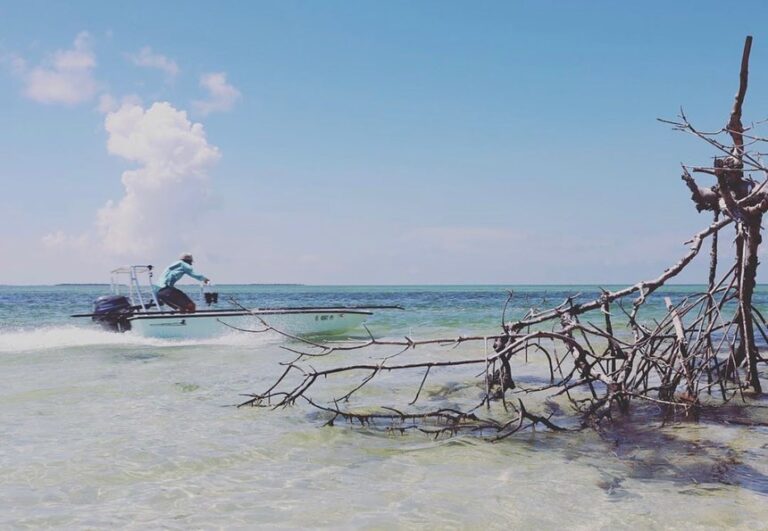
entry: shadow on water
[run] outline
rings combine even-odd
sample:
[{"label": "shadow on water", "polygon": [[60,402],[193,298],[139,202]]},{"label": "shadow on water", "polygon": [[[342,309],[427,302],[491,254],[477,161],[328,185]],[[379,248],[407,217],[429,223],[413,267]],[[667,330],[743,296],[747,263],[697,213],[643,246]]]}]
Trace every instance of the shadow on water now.
[{"label": "shadow on water", "polygon": [[[557,433],[536,431],[519,434],[496,444],[514,445],[516,449],[545,455],[550,454],[565,467],[570,463],[595,469],[600,477],[594,484],[615,502],[636,495],[637,484],[652,485],[657,483],[667,489],[671,487],[680,494],[700,496],[713,495],[726,489],[744,489],[763,495],[768,495],[768,466],[763,466],[768,460],[768,405],[758,401],[747,404],[704,409],[697,420],[676,420],[663,426],[658,409],[637,407],[626,417],[616,416],[613,422],[598,432],[588,428],[579,432]],[[492,444],[481,437],[466,435],[438,439],[411,430],[398,448],[400,452],[420,442],[430,447],[437,445],[477,445]],[[353,428],[356,436],[392,438],[394,432],[352,422],[338,424]],[[315,411],[308,414],[312,421],[328,420],[328,415]],[[439,393],[455,391],[449,387],[439,389]]]},{"label": "shadow on water", "polygon": [[[610,495],[620,497],[627,494],[624,483],[628,479],[646,482],[659,481],[671,483],[681,488],[681,494],[703,495],[730,487],[737,487],[768,495],[768,476],[750,463],[763,463],[768,455],[768,444],[764,443],[766,431],[765,419],[756,419],[754,405],[749,407],[734,406],[703,411],[699,420],[677,422],[664,426],[638,418],[619,419],[599,435],[604,452],[611,457],[607,461],[615,460],[624,473],[617,474],[615,469],[607,472],[599,462],[594,464],[606,477],[597,485]],[[755,406],[764,412],[766,406]]]}]

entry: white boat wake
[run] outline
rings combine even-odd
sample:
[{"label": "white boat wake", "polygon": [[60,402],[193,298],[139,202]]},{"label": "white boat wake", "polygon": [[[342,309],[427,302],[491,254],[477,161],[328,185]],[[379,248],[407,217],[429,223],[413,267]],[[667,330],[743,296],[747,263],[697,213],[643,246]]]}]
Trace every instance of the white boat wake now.
[{"label": "white boat wake", "polygon": [[255,346],[280,340],[276,334],[252,334],[233,332],[206,339],[162,339],[142,336],[131,332],[119,334],[92,326],[48,326],[37,328],[27,328],[0,330],[0,354],[59,349],[104,346],[142,346],[171,347],[205,345],[234,346]]}]

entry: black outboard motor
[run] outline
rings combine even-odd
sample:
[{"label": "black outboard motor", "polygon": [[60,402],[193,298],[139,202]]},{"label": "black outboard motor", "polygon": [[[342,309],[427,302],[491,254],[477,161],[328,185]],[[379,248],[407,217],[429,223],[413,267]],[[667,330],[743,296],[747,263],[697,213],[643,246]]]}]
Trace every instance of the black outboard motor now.
[{"label": "black outboard motor", "polygon": [[132,315],[133,311],[130,301],[126,296],[118,295],[109,295],[97,298],[94,302],[94,310],[92,320],[100,324],[104,327],[112,331],[123,332],[131,329],[129,318]]}]

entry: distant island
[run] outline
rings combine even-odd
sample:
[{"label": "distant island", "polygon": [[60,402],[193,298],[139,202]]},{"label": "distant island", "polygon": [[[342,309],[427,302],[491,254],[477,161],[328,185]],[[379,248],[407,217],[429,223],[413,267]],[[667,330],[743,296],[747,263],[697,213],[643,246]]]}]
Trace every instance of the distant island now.
[{"label": "distant island", "polygon": [[303,286],[306,284],[294,283],[246,283],[242,284],[229,284],[230,285],[234,285],[255,286]]},{"label": "distant island", "polygon": [[79,287],[86,286],[108,286],[111,284],[105,283],[58,283],[60,284],[55,284],[52,286],[59,287],[68,287],[81,286]]},{"label": "distant island", "polygon": [[[276,286],[280,287],[285,286],[303,286],[306,284],[292,283],[245,283],[239,284],[218,284],[224,286],[228,285],[251,286]],[[52,286],[59,287],[91,287],[110,286],[110,283],[57,283]],[[185,283],[180,285],[186,285]]]}]

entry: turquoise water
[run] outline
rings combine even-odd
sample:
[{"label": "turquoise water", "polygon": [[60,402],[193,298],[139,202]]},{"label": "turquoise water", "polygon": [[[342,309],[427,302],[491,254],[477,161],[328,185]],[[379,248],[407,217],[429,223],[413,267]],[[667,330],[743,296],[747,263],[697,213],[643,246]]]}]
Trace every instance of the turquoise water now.
[{"label": "turquoise water", "polygon": [[[368,323],[386,333],[399,333],[406,329],[422,326],[427,330],[438,329],[495,333],[501,321],[502,309],[510,291],[513,297],[507,309],[507,320],[522,317],[530,308],[545,309],[560,303],[567,297],[575,295],[574,302],[587,302],[601,295],[598,286],[559,285],[541,286],[534,285],[516,286],[310,286],[222,285],[214,287],[220,294],[220,307],[225,307],[227,298],[233,297],[246,307],[356,305],[400,305],[406,307],[407,312],[384,312],[378,314]],[[0,331],[70,325],[77,322],[69,318],[70,314],[91,312],[93,299],[108,292],[108,286],[100,285],[70,286],[25,286],[17,287],[0,285]],[[704,287],[693,285],[677,285],[659,291],[644,305],[643,316],[649,320],[661,317],[665,311],[663,297],[670,296],[674,303],[700,292]],[[755,304],[760,310],[768,308],[768,286],[756,289]],[[186,290],[196,301],[199,297],[199,287],[185,286]],[[626,286],[601,286],[608,290],[620,289]],[[631,298],[625,306],[631,308]]]},{"label": "turquoise water", "polygon": [[[496,444],[471,436],[435,440],[422,434],[392,435],[380,430],[346,426],[322,427],[324,417],[303,405],[276,411],[232,407],[245,393],[264,390],[283,369],[278,363],[293,359],[279,336],[235,333],[207,341],[162,341],[106,332],[67,315],[91,310],[91,300],[105,292],[105,286],[0,287],[0,356],[3,445],[0,454],[0,527],[132,528],[269,527],[481,528],[524,527],[618,528],[764,527],[768,514],[768,431],[764,428],[725,424],[711,419],[659,428],[658,423],[621,422],[606,433],[526,433]],[[595,286],[216,286],[222,297],[233,296],[245,306],[365,304],[402,305],[407,309],[377,312],[368,324],[376,336],[425,338],[496,333],[508,290],[515,292],[506,316],[518,317],[532,307],[546,308],[577,292],[584,301],[600,293]],[[479,393],[472,373],[445,372],[426,385],[423,396],[457,401]],[[387,376],[364,397],[370,404],[390,404],[403,394],[409,402],[423,374]],[[402,360],[479,355],[483,343],[450,348],[426,347],[402,355]],[[673,286],[650,299],[644,316],[649,319],[663,315],[663,296],[679,300],[700,290],[695,286]],[[329,364],[376,360],[390,351],[335,353]],[[319,389],[317,398],[327,398],[360,381],[351,377],[338,379]],[[750,411],[731,410],[738,419],[763,419],[768,403],[758,401]],[[759,288],[756,301],[759,309],[768,308],[768,289]]]}]

